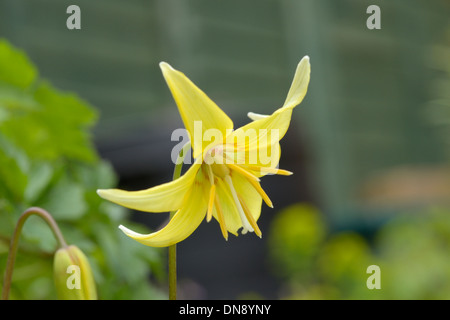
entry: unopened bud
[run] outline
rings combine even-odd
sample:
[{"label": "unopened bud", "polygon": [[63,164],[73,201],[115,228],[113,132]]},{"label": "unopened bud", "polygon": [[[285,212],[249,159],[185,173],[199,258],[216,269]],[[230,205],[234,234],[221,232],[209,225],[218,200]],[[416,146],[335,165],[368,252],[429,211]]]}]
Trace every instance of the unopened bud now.
[{"label": "unopened bud", "polygon": [[54,257],[54,277],[57,294],[59,299],[64,300],[96,300],[97,298],[96,286],[91,268],[87,258],[81,250],[77,246],[72,245],[58,249]]}]

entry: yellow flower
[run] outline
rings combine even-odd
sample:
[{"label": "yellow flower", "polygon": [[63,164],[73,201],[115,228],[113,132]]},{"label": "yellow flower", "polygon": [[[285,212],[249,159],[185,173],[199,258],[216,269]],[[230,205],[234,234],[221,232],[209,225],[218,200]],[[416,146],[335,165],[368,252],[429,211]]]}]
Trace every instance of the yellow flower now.
[{"label": "yellow flower", "polygon": [[271,201],[260,185],[260,178],[267,174],[289,175],[293,173],[278,168],[280,153],[279,141],[285,134],[289,126],[293,108],[303,100],[309,83],[310,73],[309,57],[305,56],[299,63],[283,106],[270,115],[263,115],[252,113],[247,114],[254,121],[234,131],[233,122],[212,100],[183,74],[164,62],[160,63],[163,75],[178,107],[181,117],[189,135],[195,161],[183,176],[173,181],[141,191],[127,191],[115,189],[98,190],[98,194],[105,199],[132,209],[149,212],[160,212],[177,211],[165,227],[158,231],[148,234],[139,234],[123,226],[119,226],[123,232],[135,240],[148,246],[161,247],[170,246],[183,240],[193,233],[205,217],[208,222],[214,217],[218,221],[224,238],[228,240],[228,232],[237,235],[238,230],[242,228],[241,233],[253,232],[261,238],[261,232],[257,224],[263,199],[269,207],[273,207]]}]

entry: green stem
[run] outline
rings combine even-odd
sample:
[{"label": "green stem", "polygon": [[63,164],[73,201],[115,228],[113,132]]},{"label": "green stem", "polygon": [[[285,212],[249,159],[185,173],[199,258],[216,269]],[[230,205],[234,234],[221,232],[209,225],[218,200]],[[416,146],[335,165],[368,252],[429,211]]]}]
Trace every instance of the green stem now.
[{"label": "green stem", "polygon": [[59,247],[66,247],[67,245],[61,232],[58,226],[52,216],[48,212],[43,209],[36,207],[32,207],[28,209],[20,216],[15,228],[13,235],[11,239],[9,251],[4,279],[2,294],[2,300],[6,300],[9,298],[9,294],[14,266],[16,256],[19,242],[19,238],[24,224],[28,217],[32,215],[36,215],[42,218],[50,227],[59,243]]},{"label": "green stem", "polygon": [[[176,255],[176,244],[168,247],[168,267],[169,289],[169,300],[176,300],[177,294],[177,278]],[[179,154],[176,162],[173,176],[173,180],[178,179],[181,175],[182,166],[186,155],[190,147],[190,141],[184,145]],[[170,219],[175,215],[176,211],[170,213]]]}]

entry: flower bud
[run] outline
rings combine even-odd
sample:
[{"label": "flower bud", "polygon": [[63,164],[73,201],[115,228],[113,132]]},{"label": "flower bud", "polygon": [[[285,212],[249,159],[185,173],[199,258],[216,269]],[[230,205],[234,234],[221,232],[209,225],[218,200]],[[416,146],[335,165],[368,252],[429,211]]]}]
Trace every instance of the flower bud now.
[{"label": "flower bud", "polygon": [[54,278],[58,299],[63,300],[96,300],[97,298],[96,286],[91,268],[87,258],[81,250],[77,246],[71,245],[57,250],[54,257]]}]

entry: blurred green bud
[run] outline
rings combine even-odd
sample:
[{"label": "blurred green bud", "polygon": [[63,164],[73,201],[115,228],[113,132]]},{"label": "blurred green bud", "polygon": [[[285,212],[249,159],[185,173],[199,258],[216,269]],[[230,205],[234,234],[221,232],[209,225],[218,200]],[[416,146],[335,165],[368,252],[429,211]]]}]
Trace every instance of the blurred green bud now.
[{"label": "blurred green bud", "polygon": [[69,246],[58,249],[54,257],[54,277],[57,294],[60,300],[97,300],[97,293],[93,274],[87,258],[81,250],[77,246],[71,245]]},{"label": "blurred green bud", "polygon": [[324,242],[327,234],[327,226],[321,212],[315,207],[306,203],[299,203],[288,206],[277,213],[271,225],[269,232],[269,251],[271,258],[274,262],[275,272],[283,276],[309,278],[315,262],[315,258]]}]

